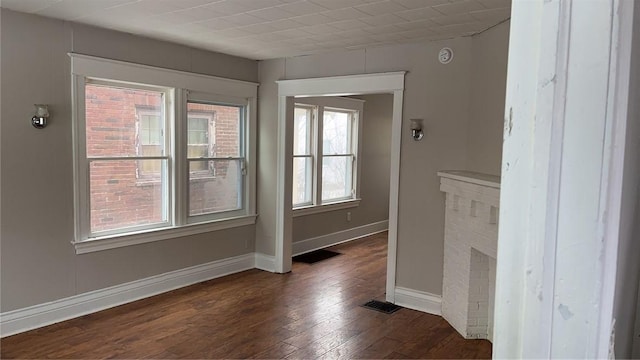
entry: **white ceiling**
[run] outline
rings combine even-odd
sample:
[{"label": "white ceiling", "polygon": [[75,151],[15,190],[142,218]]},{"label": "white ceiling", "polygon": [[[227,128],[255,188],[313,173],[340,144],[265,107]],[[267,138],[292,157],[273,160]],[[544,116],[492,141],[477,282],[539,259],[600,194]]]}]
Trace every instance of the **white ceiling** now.
[{"label": "white ceiling", "polygon": [[510,0],[0,0],[3,8],[103,27],[253,59],[266,59],[301,55],[339,50],[364,48],[390,44],[445,39],[478,33],[503,21],[510,17]]}]

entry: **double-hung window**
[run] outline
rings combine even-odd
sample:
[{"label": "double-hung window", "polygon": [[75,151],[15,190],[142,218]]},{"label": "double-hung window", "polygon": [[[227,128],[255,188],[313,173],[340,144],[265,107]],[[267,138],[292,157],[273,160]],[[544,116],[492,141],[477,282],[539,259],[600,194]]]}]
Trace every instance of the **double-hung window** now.
[{"label": "double-hung window", "polygon": [[298,99],[294,108],[293,153],[293,200],[294,216],[347,207],[358,206],[358,172],[359,130],[361,126],[363,101],[355,99],[330,97],[328,98],[312,98]]},{"label": "double-hung window", "polygon": [[350,199],[355,197],[354,176],[354,168],[356,157],[356,149],[354,145],[357,139],[354,139],[357,129],[356,123],[358,116],[358,112],[353,110],[330,109],[325,107],[323,112],[322,131],[322,185],[321,202],[326,202]]},{"label": "double-hung window", "polygon": [[206,102],[201,100],[188,100],[187,105],[187,155],[189,179],[188,189],[188,215],[193,219],[206,218],[206,215],[227,214],[233,213],[240,216],[242,211],[244,189],[241,179],[246,175],[245,162],[245,142],[243,141],[245,110],[245,106]]},{"label": "double-hung window", "polygon": [[314,179],[313,180],[314,154],[315,141],[313,134],[315,111],[315,107],[301,104],[295,106],[294,115],[293,166],[293,203],[294,207],[309,205],[314,205],[313,191]]},{"label": "double-hung window", "polygon": [[89,209],[89,231],[93,234],[111,235],[123,231],[144,230],[168,225],[170,221],[169,208],[170,204],[169,193],[170,139],[165,135],[168,123],[166,114],[171,91],[165,88],[120,83],[87,78],[84,87],[84,128],[86,167],[88,171]]},{"label": "double-hung window", "polygon": [[256,84],[218,78],[71,54],[73,71],[75,181],[76,199],[75,204],[76,234],[74,243],[78,252],[87,252],[252,224],[255,220],[255,128]]}]

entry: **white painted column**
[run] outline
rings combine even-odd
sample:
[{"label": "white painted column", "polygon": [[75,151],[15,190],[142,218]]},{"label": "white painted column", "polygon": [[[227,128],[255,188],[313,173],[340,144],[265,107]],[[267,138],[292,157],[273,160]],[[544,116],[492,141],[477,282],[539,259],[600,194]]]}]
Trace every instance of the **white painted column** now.
[{"label": "white painted column", "polygon": [[617,87],[629,74],[623,56],[628,56],[624,49],[630,45],[631,29],[623,19],[633,13],[631,1],[536,0],[513,2],[512,11],[505,120],[494,326],[494,358],[606,358],[609,354],[613,296],[618,238],[606,235],[617,225],[615,221],[607,222],[611,201],[622,192],[617,183],[609,181],[622,172],[616,161],[615,142],[625,135],[618,125],[627,121],[626,112],[612,109],[627,109],[627,94]]},{"label": "white painted column", "polygon": [[292,270],[292,190],[292,184],[293,162],[292,158],[293,150],[293,117],[295,103],[293,97],[279,95],[278,149],[277,169],[278,173],[276,205],[276,221],[275,272],[280,273],[286,273]]}]

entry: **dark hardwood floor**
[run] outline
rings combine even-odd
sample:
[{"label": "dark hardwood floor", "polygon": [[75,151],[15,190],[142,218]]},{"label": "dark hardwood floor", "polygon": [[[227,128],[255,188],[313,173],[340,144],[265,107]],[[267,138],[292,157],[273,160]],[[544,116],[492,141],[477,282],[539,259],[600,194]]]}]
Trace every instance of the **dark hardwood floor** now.
[{"label": "dark hardwood floor", "polygon": [[491,358],[491,344],[484,340],[465,340],[445,321],[440,317],[404,308],[390,315],[363,308],[362,304],[371,299],[384,300],[386,265],[386,248],[387,234],[383,233],[330,248],[343,254],[314,264],[294,263],[292,273],[281,275],[252,270],[205,282],[79,318],[1,339],[1,358],[294,358],[298,359],[377,358]]}]

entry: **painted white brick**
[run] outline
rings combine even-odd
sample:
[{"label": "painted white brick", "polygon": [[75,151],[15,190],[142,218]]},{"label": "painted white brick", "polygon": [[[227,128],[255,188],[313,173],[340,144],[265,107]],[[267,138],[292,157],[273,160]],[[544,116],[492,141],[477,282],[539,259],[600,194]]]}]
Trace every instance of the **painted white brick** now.
[{"label": "painted white brick", "polygon": [[446,193],[445,216],[444,265],[442,312],[444,317],[464,338],[487,339],[493,331],[492,325],[495,283],[495,259],[497,251],[497,245],[499,202],[499,189],[493,187],[441,177],[441,190]]}]

